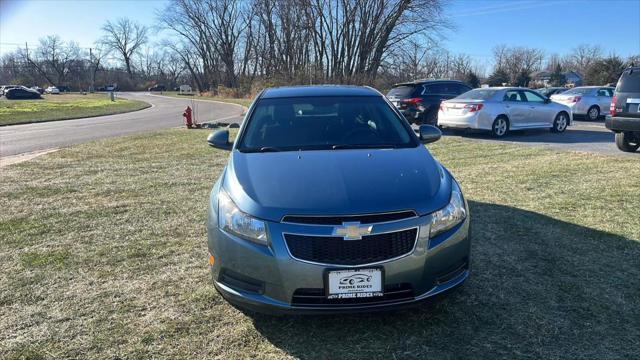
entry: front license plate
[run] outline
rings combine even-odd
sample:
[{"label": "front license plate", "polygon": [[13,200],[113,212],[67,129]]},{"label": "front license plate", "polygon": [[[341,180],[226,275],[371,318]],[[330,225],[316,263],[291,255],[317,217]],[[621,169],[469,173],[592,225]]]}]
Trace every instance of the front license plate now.
[{"label": "front license plate", "polygon": [[383,296],[383,274],[381,268],[371,268],[369,269],[360,269],[334,270],[326,272],[326,291],[328,299],[361,298],[366,298]]}]

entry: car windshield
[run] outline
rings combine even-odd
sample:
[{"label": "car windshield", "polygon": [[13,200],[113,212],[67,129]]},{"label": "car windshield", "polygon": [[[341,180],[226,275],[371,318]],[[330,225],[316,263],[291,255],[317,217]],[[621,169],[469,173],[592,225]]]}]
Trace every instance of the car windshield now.
[{"label": "car windshield", "polygon": [[400,98],[411,97],[416,88],[414,85],[400,85],[402,86],[397,86],[393,88],[387,93],[387,97],[398,97]]},{"label": "car windshield", "polygon": [[564,96],[564,94],[571,95],[585,95],[590,94],[593,90],[593,88],[575,88],[571,89],[562,93]]},{"label": "car windshield", "polygon": [[473,89],[458,96],[454,99],[467,100],[487,100],[491,98],[498,90],[492,89]]},{"label": "car windshield", "polygon": [[628,71],[624,72],[619,81],[617,85],[616,91],[625,93],[629,92],[634,93],[640,93],[640,70],[635,70],[633,71]]},{"label": "car windshield", "polygon": [[380,97],[345,97],[307,97],[262,99],[257,102],[238,146],[240,152],[258,152],[329,149],[388,148],[414,147],[418,145],[407,122],[403,119]]}]

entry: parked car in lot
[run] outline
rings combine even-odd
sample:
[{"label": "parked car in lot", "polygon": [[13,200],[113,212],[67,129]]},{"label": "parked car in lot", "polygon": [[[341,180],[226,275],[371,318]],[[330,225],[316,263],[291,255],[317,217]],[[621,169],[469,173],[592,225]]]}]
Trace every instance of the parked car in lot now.
[{"label": "parked car in lot", "polygon": [[435,125],[437,122],[438,110],[441,102],[455,97],[472,89],[462,81],[449,80],[422,80],[420,81],[396,84],[386,95],[389,100],[400,110],[410,123]]},{"label": "parked car in lot", "polygon": [[166,91],[166,87],[163,85],[155,85],[149,88],[148,87],[148,91],[152,92],[157,91]]},{"label": "parked car in lot", "polygon": [[582,87],[577,87],[559,94],[552,95],[551,99],[556,102],[569,106],[574,115],[585,116],[588,120],[595,121],[602,115],[606,115],[610,106],[613,94],[614,88],[610,87],[592,86],[586,86]]},{"label": "parked car in lot", "polygon": [[552,102],[535,91],[523,88],[503,87],[474,89],[455,98],[442,103],[438,116],[438,125],[444,128],[465,129],[478,129],[491,131],[494,136],[503,137],[511,130],[516,130],[540,128],[547,128],[554,132],[564,132],[572,121],[571,109],[567,106]]},{"label": "parked car in lot", "polygon": [[536,89],[538,92],[548,98],[550,98],[552,95],[562,93],[570,89],[563,87],[547,87],[549,88],[544,88]]},{"label": "parked car in lot", "polygon": [[60,90],[56,87],[54,86],[50,86],[44,90],[48,94],[60,94]]},{"label": "parked car in lot", "polygon": [[46,90],[38,86],[32,86],[30,89],[37,91],[40,94],[44,94],[45,91]]},{"label": "parked car in lot", "polygon": [[606,116],[605,126],[609,129],[615,132],[615,141],[618,148],[623,151],[628,152],[636,152],[640,147],[640,67],[632,67],[625,70],[618,81],[610,107],[610,114]]},{"label": "parked car in lot", "polygon": [[17,99],[40,99],[41,97],[40,93],[34,90],[22,86],[18,87],[12,88],[5,92],[5,97],[12,100]]},{"label": "parked car in lot", "polygon": [[208,209],[208,246],[213,284],[225,299],[240,307],[268,313],[319,313],[369,311],[414,304],[460,285],[468,277],[470,244],[468,207],[458,184],[449,171],[434,159],[423,144],[435,141],[442,135],[436,127],[422,124],[418,137],[398,111],[376,90],[366,87],[344,86],[306,86],[265,89],[255,100],[234,143],[229,142],[229,130],[220,130],[210,135],[208,141],[211,146],[231,151],[228,164],[212,189]]},{"label": "parked car in lot", "polygon": [[10,89],[19,87],[21,85],[4,85],[0,87],[0,96],[2,96],[6,94],[4,93]]},{"label": "parked car in lot", "polygon": [[71,92],[71,90],[69,86],[65,86],[59,85],[61,86],[57,86],[58,90],[62,93],[67,92]]}]

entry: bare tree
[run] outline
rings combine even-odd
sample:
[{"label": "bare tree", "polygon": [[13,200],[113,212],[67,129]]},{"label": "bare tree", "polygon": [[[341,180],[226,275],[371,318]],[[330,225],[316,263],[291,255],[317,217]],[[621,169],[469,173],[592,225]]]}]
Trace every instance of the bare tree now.
[{"label": "bare tree", "polygon": [[127,18],[120,18],[114,23],[108,21],[102,28],[104,35],[101,41],[107,49],[115,51],[121,58],[124,63],[130,79],[133,79],[133,57],[148,40],[147,36],[148,28],[138,23]]},{"label": "bare tree", "polygon": [[603,58],[602,51],[602,47],[595,45],[582,44],[577,47],[573,49],[571,53],[566,57],[564,62],[563,67],[567,69],[575,70],[584,75],[587,71],[590,66],[597,61]]},{"label": "bare tree", "polygon": [[544,53],[541,49],[521,47],[508,47],[504,45],[500,45],[495,47],[493,51],[494,55],[494,74],[499,70],[503,73],[508,74],[511,84],[517,84],[522,86],[526,86],[527,80],[531,73],[538,70],[542,67],[542,62],[544,58]]}]

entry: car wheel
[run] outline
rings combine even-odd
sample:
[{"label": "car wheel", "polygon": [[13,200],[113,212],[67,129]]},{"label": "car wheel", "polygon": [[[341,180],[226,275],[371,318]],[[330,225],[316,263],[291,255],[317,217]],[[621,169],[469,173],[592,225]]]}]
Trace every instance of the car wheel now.
[{"label": "car wheel", "polygon": [[591,106],[593,107],[590,107],[587,113],[587,116],[588,120],[593,121],[599,120],[598,119],[600,115],[600,111],[599,107],[595,106]]},{"label": "car wheel", "polygon": [[631,132],[621,132],[615,134],[615,141],[617,146],[621,151],[628,152],[634,152],[640,148],[640,136]]},{"label": "car wheel", "polygon": [[507,118],[503,116],[498,116],[494,121],[492,125],[492,133],[495,137],[499,138],[503,137],[508,133],[509,129],[509,122]]},{"label": "car wheel", "polygon": [[551,129],[552,132],[557,133],[561,133],[565,131],[569,123],[568,115],[566,113],[562,112],[557,115],[555,119],[554,118],[553,126]]},{"label": "car wheel", "polygon": [[350,285],[353,285],[355,281],[353,280],[355,279],[350,279],[349,282]]}]

